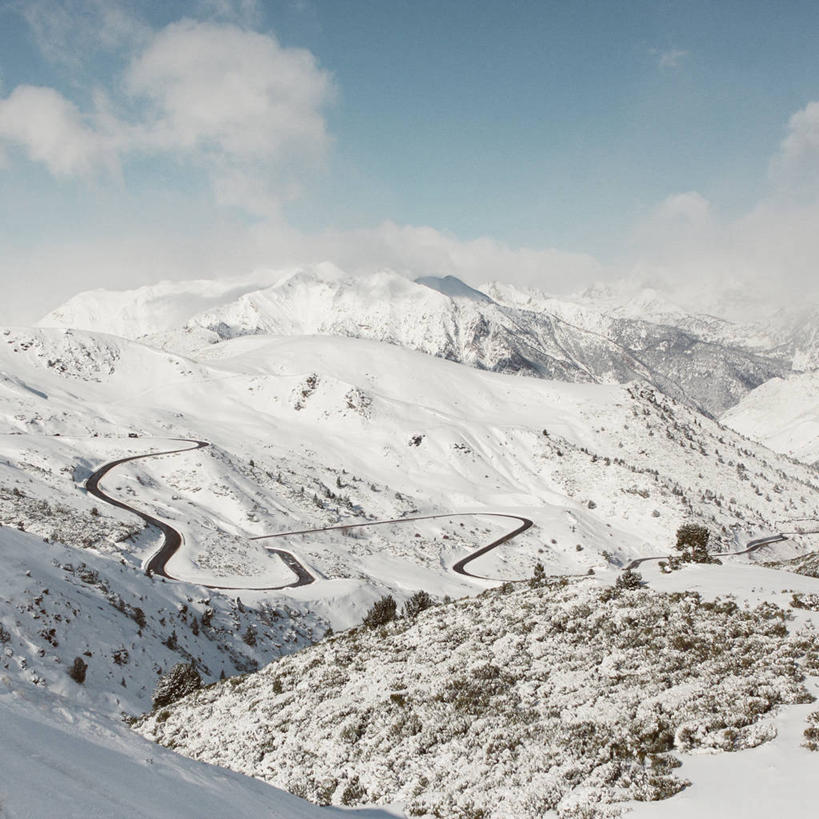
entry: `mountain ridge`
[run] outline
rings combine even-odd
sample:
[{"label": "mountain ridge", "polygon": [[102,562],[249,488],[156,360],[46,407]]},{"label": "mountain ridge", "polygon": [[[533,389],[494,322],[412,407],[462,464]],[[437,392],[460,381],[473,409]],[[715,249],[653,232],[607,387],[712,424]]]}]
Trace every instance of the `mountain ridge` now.
[{"label": "mountain ridge", "polygon": [[[319,334],[367,338],[387,342],[482,369],[575,382],[623,383],[634,379],[647,380],[675,398],[688,400],[712,416],[719,416],[757,386],[788,373],[799,354],[806,362],[812,355],[754,329],[748,344],[742,345],[743,329],[715,317],[691,315],[666,301],[654,291],[644,291],[636,304],[598,304],[588,297],[559,299],[505,285],[491,284],[478,291],[454,277],[411,279],[389,271],[353,276],[326,262],[312,267],[262,272],[231,289],[226,279],[219,283],[192,282],[188,292],[184,283],[172,283],[110,297],[99,291],[79,295],[44,318],[40,325],[117,330],[119,335],[141,338],[169,350],[194,353],[197,347],[248,334],[285,335]],[[805,333],[803,347],[816,339]],[[203,298],[211,301],[205,310],[200,309]]]}]

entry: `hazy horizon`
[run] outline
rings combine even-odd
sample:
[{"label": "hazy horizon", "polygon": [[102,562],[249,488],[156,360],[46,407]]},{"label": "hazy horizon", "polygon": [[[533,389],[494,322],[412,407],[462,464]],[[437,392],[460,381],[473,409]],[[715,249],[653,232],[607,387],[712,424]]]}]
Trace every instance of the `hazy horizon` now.
[{"label": "hazy horizon", "polygon": [[819,216],[819,57],[814,46],[819,10],[814,4],[722,3],[636,2],[623,9],[602,2],[493,4],[277,2],[211,0],[162,4],[92,0],[17,0],[0,6],[0,218],[2,322],[29,323],[82,289],[135,287],[165,279],[205,278],[328,260],[352,272],[389,268],[413,275],[455,275],[472,285],[496,279],[560,294],[598,281],[635,280],[674,293],[684,284],[690,303],[698,290],[742,293],[775,306],[815,298],[819,244],[814,227]]}]

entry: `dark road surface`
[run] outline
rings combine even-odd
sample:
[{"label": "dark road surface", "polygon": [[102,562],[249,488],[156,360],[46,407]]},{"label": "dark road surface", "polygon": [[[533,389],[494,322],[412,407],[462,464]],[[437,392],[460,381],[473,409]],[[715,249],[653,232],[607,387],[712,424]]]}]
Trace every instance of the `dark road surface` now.
[{"label": "dark road surface", "polygon": [[[167,573],[167,563],[184,542],[181,533],[165,522],[112,497],[99,487],[100,482],[114,467],[136,460],[191,451],[209,446],[209,442],[174,438],[191,446],[125,457],[106,464],[93,473],[86,481],[86,489],[93,495],[107,503],[135,514],[147,524],[158,528],[163,536],[163,545],[145,564],[145,571],[173,580],[181,580]],[[509,514],[484,512],[427,515],[361,523],[344,524],[251,537],[250,540],[264,540],[338,530],[343,530],[458,517],[491,517],[519,521],[519,526],[456,562],[451,568],[454,572],[467,577],[485,580],[493,579],[469,572],[466,568],[468,564],[521,534],[533,526],[533,521],[527,518]],[[278,555],[297,577],[293,583],[272,587],[230,586],[196,583],[206,588],[228,590],[271,591],[304,586],[315,582],[315,576],[289,551],[273,547],[266,547],[270,553]],[[787,540],[786,534],[776,534],[751,540],[743,551],[714,554],[714,557],[736,556],[750,553],[769,545]],[[644,562],[669,559],[668,555],[634,559],[624,569],[635,569]]]},{"label": "dark road surface", "polygon": [[167,451],[157,452],[125,457],[106,464],[93,473],[87,480],[85,485],[88,492],[105,502],[128,511],[138,516],[147,524],[158,528],[162,533],[164,539],[162,547],[146,564],[145,569],[155,574],[173,579],[165,572],[165,564],[181,545],[182,537],[180,533],[168,524],[154,517],[110,496],[100,488],[99,483],[106,474],[119,465],[141,459],[190,451],[208,446],[208,442],[182,440],[183,443],[188,443],[194,445]]},{"label": "dark road surface", "polygon": [[[191,451],[209,446],[208,442],[182,439],[176,439],[193,446],[158,452],[154,452],[122,458],[106,464],[91,475],[86,482],[86,489],[93,495],[110,504],[128,511],[138,516],[147,524],[158,528],[163,536],[162,546],[147,562],[144,567],[147,572],[173,580],[180,580],[167,572],[167,563],[180,547],[183,541],[181,533],[165,522],[112,497],[99,487],[99,483],[106,474],[119,465],[136,460]],[[314,582],[315,578],[292,554],[283,550],[270,548],[270,552],[278,555],[297,577],[296,582],[278,587],[261,587],[257,588],[246,586],[237,587],[200,583],[196,584],[208,588],[227,590],[248,590],[269,591],[305,585]]]},{"label": "dark road surface", "polygon": [[[192,446],[125,457],[106,464],[94,472],[87,480],[85,485],[88,492],[105,502],[135,514],[147,524],[158,528],[163,536],[163,543],[159,550],[147,561],[144,567],[147,572],[173,580],[181,580],[167,573],[167,563],[182,545],[183,538],[180,532],[165,522],[109,495],[98,484],[115,467],[136,460],[191,451],[209,446],[208,442],[195,440],[175,439]],[[519,521],[520,525],[510,532],[473,552],[453,565],[452,570],[461,575],[478,579],[491,579],[470,573],[465,567],[472,561],[529,529],[534,524],[530,519],[508,514],[475,512],[467,513],[439,514],[395,519],[357,524],[348,524],[252,537],[250,540],[263,540],[328,531],[407,523],[417,521],[459,517],[495,517]],[[303,586],[313,583],[316,579],[290,551],[272,547],[266,547],[270,553],[278,555],[296,576],[296,581],[285,585],[272,587],[230,586],[200,583],[196,584],[207,588],[226,590],[270,591]]]},{"label": "dark road surface", "polygon": [[465,568],[467,564],[520,534],[533,526],[533,521],[527,518],[508,514],[481,512],[471,513],[453,513],[408,517],[363,523],[345,524],[319,528],[252,537],[251,540],[259,540],[337,530],[345,530],[376,526],[407,523],[415,521],[420,521],[458,517],[493,517],[510,519],[520,521],[521,525],[487,545],[473,552],[453,565],[452,570],[459,574],[477,579],[491,579],[468,572]]},{"label": "dark road surface", "polygon": [[[748,542],[747,546],[744,550],[733,552],[714,553],[710,556],[717,558],[731,556],[736,556],[751,553],[766,546],[787,540],[789,540],[785,534],[777,534],[755,539]],[[669,555],[648,557],[632,560],[625,568],[626,570],[633,569],[645,562],[650,561],[669,560]]]}]

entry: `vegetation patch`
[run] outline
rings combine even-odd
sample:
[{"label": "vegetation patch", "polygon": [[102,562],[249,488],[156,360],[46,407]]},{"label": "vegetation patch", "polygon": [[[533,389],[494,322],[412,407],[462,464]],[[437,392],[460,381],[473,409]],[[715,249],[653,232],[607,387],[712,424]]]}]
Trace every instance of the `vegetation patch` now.
[{"label": "vegetation patch", "polygon": [[412,816],[540,816],[553,809],[561,817],[610,815],[623,800],[663,800],[687,785],[676,774],[675,750],[733,751],[755,746],[775,736],[772,714],[779,705],[813,700],[804,683],[805,671],[819,668],[819,641],[812,631],[790,635],[784,611],[771,605],[746,610],[730,600],[703,601],[697,593],[662,594],[641,587],[638,578],[613,590],[584,582],[524,584],[429,608],[423,617],[398,619],[333,637],[247,677],[240,689],[220,683],[168,706],[168,719],[147,715],[136,726],[142,734],[190,756],[256,776],[321,804],[349,805],[405,801]]}]

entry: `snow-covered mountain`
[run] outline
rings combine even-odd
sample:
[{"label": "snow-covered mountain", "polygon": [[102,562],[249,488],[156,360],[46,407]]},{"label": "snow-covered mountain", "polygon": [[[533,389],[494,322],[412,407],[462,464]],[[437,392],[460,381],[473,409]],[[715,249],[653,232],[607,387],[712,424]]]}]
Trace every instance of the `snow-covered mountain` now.
[{"label": "snow-covered mountain", "polygon": [[[100,725],[149,709],[154,682],[176,662],[193,662],[207,685],[228,677],[207,702],[224,724],[234,712],[240,732],[275,705],[289,724],[279,778],[268,775],[269,749],[247,742],[233,767],[275,782],[315,801],[409,809],[468,816],[493,801],[517,815],[590,815],[587,805],[677,791],[667,760],[651,771],[618,740],[604,745],[623,765],[603,768],[573,747],[584,731],[610,738],[650,722],[679,752],[713,740],[720,749],[771,740],[781,717],[795,732],[808,711],[778,707],[806,697],[797,669],[812,669],[811,639],[787,633],[812,621],[816,579],[759,567],[758,559],[803,557],[813,546],[808,534],[716,566],[645,572],[654,591],[700,590],[708,605],[647,591],[611,597],[611,585],[631,560],[670,553],[679,524],[694,520],[709,527],[714,548],[725,552],[819,514],[819,481],[813,468],[750,440],[751,426],[730,428],[699,412],[693,402],[734,403],[754,382],[791,365],[762,332],[742,344],[736,325],[690,315],[646,292],[640,305],[613,306],[600,295],[559,300],[494,284],[477,290],[450,278],[415,282],[388,272],[357,278],[326,265],[233,281],[166,284],[125,294],[84,293],[42,323],[73,326],[0,329],[0,567],[0,705],[19,745],[28,729],[68,749],[66,722],[77,724],[77,750],[97,766],[107,747],[120,749],[113,781],[130,761],[162,766],[163,783],[199,781],[208,769],[158,750],[148,763],[145,742],[120,724],[107,735]],[[461,601],[385,631],[391,652],[418,672],[402,690],[380,674],[377,630],[327,640],[328,633],[357,629],[369,608],[385,594],[401,605],[418,592]],[[158,529],[87,492],[84,482],[104,463],[181,448],[180,438],[209,446],[119,464],[102,479],[106,493],[178,530],[182,543],[166,564],[170,578],[145,574],[163,539]],[[201,759],[217,759],[200,741],[207,719],[188,706],[143,722],[142,731]],[[551,785],[526,748],[565,729],[566,769]],[[321,728],[313,723],[314,700],[342,672],[356,693],[344,718],[329,699]],[[510,689],[486,695],[499,713],[450,713],[455,682],[484,702],[473,681]],[[654,633],[671,617],[683,619],[654,646],[649,673],[623,640],[639,640],[650,617]],[[444,778],[412,761],[422,746],[435,760],[473,758],[474,739],[483,750],[477,765]],[[438,744],[390,734],[393,711],[441,728]],[[503,720],[541,686],[548,707],[511,738]],[[222,781],[240,816],[254,814],[260,786],[226,774]],[[512,524],[500,514],[531,522],[532,527],[471,562],[472,577],[453,570],[466,556],[509,533]],[[303,676],[309,695],[266,690],[276,667]],[[310,806],[269,789],[272,815],[312,815]],[[0,796],[11,811],[25,814],[24,789],[33,785],[23,772]],[[537,779],[539,792],[500,793],[497,784],[505,775]],[[753,615],[708,602],[720,592],[764,607]],[[708,633],[730,630],[737,644],[685,643],[700,626]],[[706,726],[702,708],[716,679],[725,708]],[[586,579],[525,588],[539,563],[547,573]],[[779,748],[794,772],[806,769],[792,734]],[[376,769],[394,740],[391,763],[412,793]],[[787,629],[783,587],[804,597]],[[82,811],[100,810],[107,795],[95,786]],[[359,724],[363,741],[351,756],[335,735],[353,738]],[[751,667],[718,665],[753,651],[760,655]],[[586,665],[566,672],[577,636]],[[583,629],[603,618],[621,626],[595,635]],[[445,658],[413,653],[441,639]],[[477,652],[457,675],[458,645]],[[78,657],[86,668],[82,684],[66,673]],[[49,755],[31,775],[44,776],[59,763]],[[750,690],[764,678],[766,697],[761,707]],[[611,698],[605,712],[592,714],[597,695]],[[504,651],[532,657],[518,669]],[[295,563],[313,580],[296,587]],[[333,752],[319,761],[312,740]],[[581,610],[584,627],[562,615]],[[582,682],[596,668],[595,687]],[[436,620],[435,639],[423,629]]]},{"label": "snow-covered mountain", "polygon": [[645,292],[627,306],[590,294],[574,300],[550,298],[536,292],[524,293],[508,286],[490,285],[481,292],[450,276],[440,279],[425,277],[415,282],[389,271],[354,277],[327,263],[310,268],[258,275],[275,282],[255,289],[247,283],[168,283],[125,293],[93,292],[79,295],[43,319],[40,324],[112,332],[132,338],[152,336],[152,343],[188,354],[203,344],[250,334],[287,335],[320,334],[380,340],[483,369],[575,382],[622,383],[635,379],[646,380],[671,396],[691,401],[715,416],[734,404],[749,390],[791,369],[784,350],[770,351],[764,338],[743,342],[741,330],[715,318],[691,315],[660,301],[656,293]]},{"label": "snow-covered mountain", "polygon": [[777,452],[781,452],[808,463],[819,464],[819,371],[791,375],[784,379],[777,378],[765,383],[750,393],[737,405],[724,414],[721,420],[727,426],[749,437],[762,442]]}]

